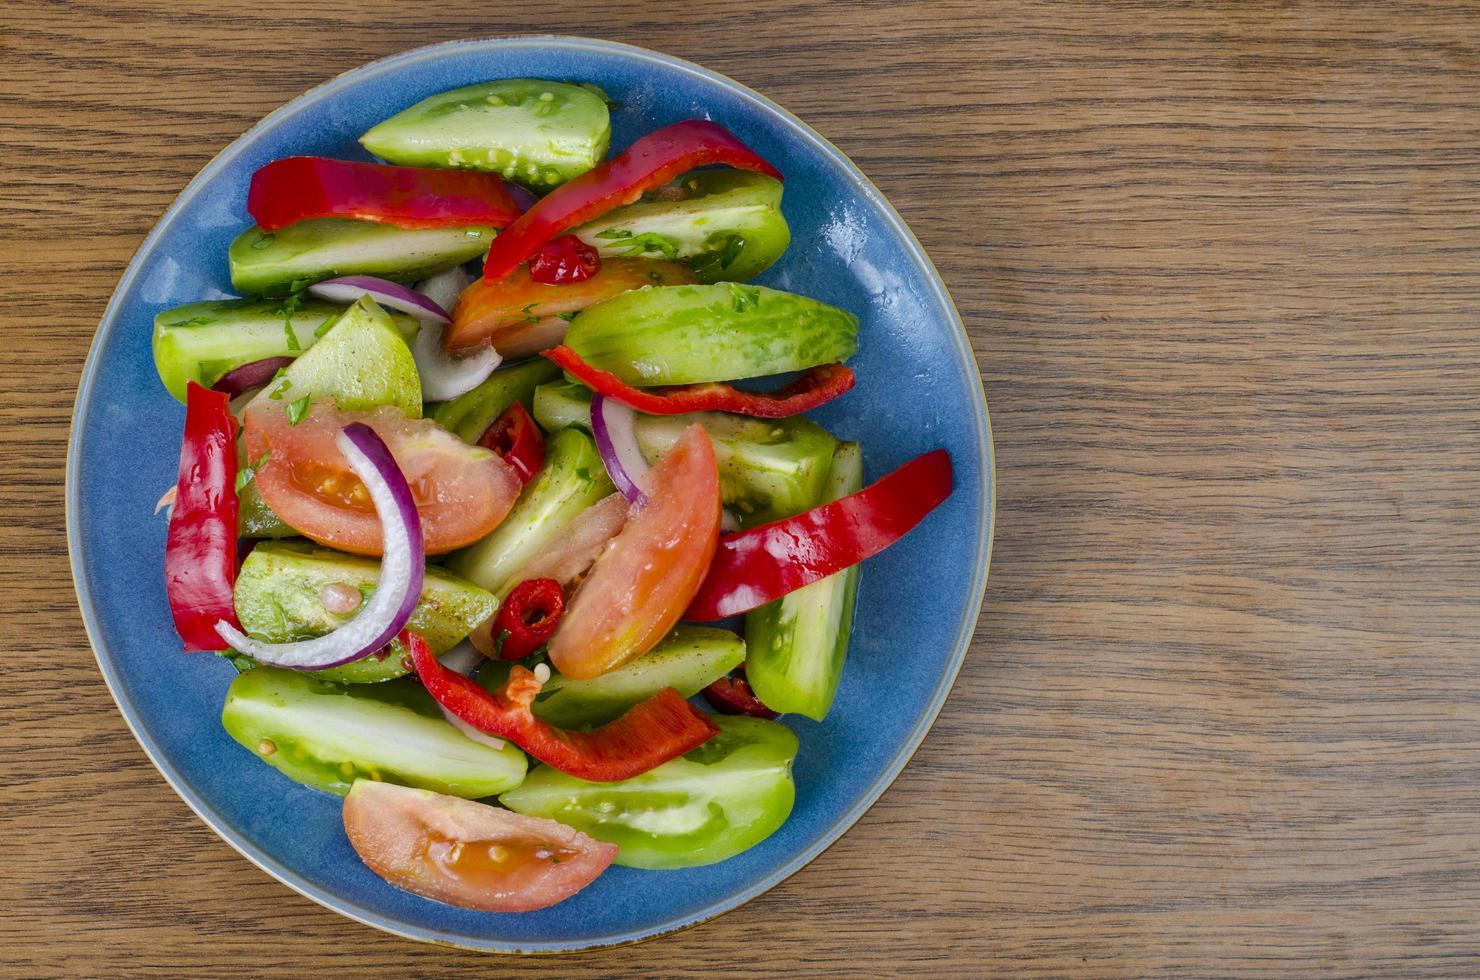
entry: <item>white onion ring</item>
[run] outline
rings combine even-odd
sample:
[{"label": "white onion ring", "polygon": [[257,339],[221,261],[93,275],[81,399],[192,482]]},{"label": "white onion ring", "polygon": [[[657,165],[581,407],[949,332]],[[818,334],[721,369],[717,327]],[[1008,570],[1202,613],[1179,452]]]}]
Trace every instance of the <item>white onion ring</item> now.
[{"label": "white onion ring", "polygon": [[[464,641],[443,654],[438,660],[443,666],[467,678],[479,666],[486,662],[486,658],[469,641]],[[438,707],[445,719],[462,734],[471,740],[494,749],[504,749],[505,741],[482,731],[464,721],[439,703]]]},{"label": "white onion ring", "polygon": [[591,403],[591,417],[592,431],[599,454],[612,481],[627,500],[635,504],[644,501],[649,467],[636,441],[633,409],[617,400],[594,394]]},{"label": "white onion ring", "polygon": [[449,323],[451,318],[443,307],[426,296],[403,285],[373,276],[353,275],[322,281],[309,286],[307,291],[312,295],[335,302],[352,303],[367,294],[379,304],[411,315],[422,321],[432,321],[444,324]]},{"label": "white onion ring", "polygon": [[349,663],[381,650],[405,628],[421,598],[425,572],[424,540],[419,515],[409,486],[387,446],[369,426],[353,422],[338,433],[335,442],[353,470],[365,484],[381,522],[385,549],[374,595],[349,622],[322,637],[287,643],[270,643],[250,638],[225,620],[218,621],[215,630],[229,646],[263,664],[302,670],[318,670]]},{"label": "white onion ring", "polygon": [[453,310],[461,294],[472,281],[473,277],[460,266],[455,267],[427,278],[416,285],[415,289],[445,311]]},{"label": "white onion ring", "polygon": [[502,363],[502,355],[491,345],[486,345],[465,356],[453,357],[444,352],[442,343],[443,325],[424,320],[410,348],[421,380],[423,399],[427,401],[443,401],[458,397],[484,381]]}]

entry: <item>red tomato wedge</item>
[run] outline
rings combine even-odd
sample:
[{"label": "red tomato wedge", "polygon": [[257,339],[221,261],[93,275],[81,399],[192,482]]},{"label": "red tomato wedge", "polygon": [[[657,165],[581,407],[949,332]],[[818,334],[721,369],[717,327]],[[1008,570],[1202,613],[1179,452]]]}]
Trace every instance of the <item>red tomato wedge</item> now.
[{"label": "red tomato wedge", "polygon": [[368,412],[341,412],[328,402],[319,402],[294,426],[276,402],[250,404],[245,415],[245,446],[251,462],[267,457],[253,477],[265,502],[284,522],[320,544],[360,555],[382,554],[381,525],[367,491],[334,444],[336,434],[349,422],[365,422],[386,442],[412,490],[422,524],[426,552],[441,554],[472,543],[493,530],[510,511],[522,485],[512,466],[487,449],[470,446],[428,420],[412,420],[390,405]]},{"label": "red tomato wedge", "polygon": [[559,315],[574,314],[598,302],[645,285],[678,285],[698,282],[693,273],[682,264],[651,259],[619,257],[604,259],[599,270],[584,280],[555,285],[534,281],[527,265],[521,265],[502,280],[477,279],[463,291],[452,313],[452,324],[444,330],[444,346],[453,353],[473,349],[488,341],[507,359],[530,356],[562,342],[568,322]]},{"label": "red tomato wedge", "polygon": [[714,554],[718,538],[721,508],[717,463],[706,431],[695,423],[649,473],[648,502],[634,507],[628,520],[598,560],[568,606],[563,621],[548,645],[549,656],[561,674],[574,679],[591,678],[616,668],[650,650],[675,625],[701,585]]},{"label": "red tomato wedge", "polygon": [[522,815],[488,805],[428,791],[368,780],[357,780],[343,803],[343,821],[349,841],[366,865],[392,885],[438,901],[473,910],[497,912],[524,912],[550,907],[577,893],[609,867],[619,848],[552,820]]}]

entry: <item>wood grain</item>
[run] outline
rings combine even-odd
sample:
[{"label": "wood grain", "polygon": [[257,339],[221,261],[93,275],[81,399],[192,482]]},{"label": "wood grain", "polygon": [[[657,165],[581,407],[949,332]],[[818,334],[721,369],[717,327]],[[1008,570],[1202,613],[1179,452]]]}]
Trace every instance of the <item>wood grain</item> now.
[{"label": "wood grain", "polygon": [[[896,976],[1476,975],[1480,970],[1480,334],[1480,9],[1471,3],[755,3],[733,8],[666,3],[129,2],[10,0],[0,11],[1,316],[9,351],[0,364],[0,587],[6,654],[0,665],[1,968],[11,975],[615,975]],[[144,759],[99,680],[69,588],[61,504],[64,446],[76,381],[98,317],[129,256],[181,185],[226,142],[272,108],[341,70],[424,42],[532,30],[596,34],[696,59],[776,97],[849,152],[901,210],[941,268],[969,325],[992,407],[1000,469],[999,527],[987,606],[967,665],[938,725],[902,778],[859,825],[810,867],[748,906],[686,933],[626,949],[538,961],[498,959],[406,943],[339,918],[267,879],[202,827]]]}]

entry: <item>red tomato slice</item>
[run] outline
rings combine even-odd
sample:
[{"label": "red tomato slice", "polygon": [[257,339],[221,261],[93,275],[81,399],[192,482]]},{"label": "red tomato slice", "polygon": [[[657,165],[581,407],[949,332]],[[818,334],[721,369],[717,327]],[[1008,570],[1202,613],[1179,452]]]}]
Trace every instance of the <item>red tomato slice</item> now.
[{"label": "red tomato slice", "polygon": [[647,503],[633,509],[629,519],[598,560],[568,606],[563,622],[549,643],[549,656],[561,673],[575,679],[590,678],[616,668],[650,650],[675,625],[702,583],[717,545],[721,512],[718,472],[712,445],[704,429],[695,423],[651,471]]},{"label": "red tomato slice", "polygon": [[650,259],[618,257],[606,259],[596,273],[582,281],[553,285],[534,281],[527,265],[522,265],[501,281],[490,282],[480,277],[463,291],[452,313],[452,324],[444,331],[443,346],[454,352],[475,348],[488,340],[507,360],[529,356],[561,343],[568,322],[559,315],[572,315],[602,300],[645,285],[689,284],[697,281],[691,270],[677,263]]},{"label": "red tomato slice", "polygon": [[619,849],[550,819],[526,816],[472,801],[387,783],[357,780],[343,803],[343,821],[351,844],[370,869],[395,886],[438,901],[473,910],[500,912],[532,911],[555,905],[584,888],[609,866]]},{"label": "red tomato slice", "polygon": [[253,477],[265,502],[282,520],[319,544],[358,554],[382,554],[381,525],[367,491],[335,444],[335,435],[351,421],[368,424],[386,442],[411,487],[421,519],[427,553],[443,553],[473,543],[494,529],[509,512],[522,486],[512,466],[488,450],[468,445],[428,420],[408,420],[401,411],[388,405],[369,412],[343,412],[321,401],[295,427],[276,403],[250,405],[245,415],[245,443],[249,462],[268,457]]}]

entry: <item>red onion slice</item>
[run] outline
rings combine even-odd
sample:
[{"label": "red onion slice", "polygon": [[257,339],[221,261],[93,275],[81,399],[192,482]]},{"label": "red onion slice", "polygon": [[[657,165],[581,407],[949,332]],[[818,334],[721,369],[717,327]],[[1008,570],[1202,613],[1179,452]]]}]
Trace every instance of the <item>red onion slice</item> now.
[{"label": "red onion slice", "polygon": [[444,308],[424,295],[398,283],[372,276],[354,275],[322,281],[309,286],[307,291],[312,295],[335,302],[353,303],[366,294],[383,306],[410,314],[420,320],[445,324],[450,322],[450,317]]},{"label": "red onion slice", "polygon": [[453,357],[444,352],[442,342],[443,324],[423,322],[411,346],[411,351],[421,380],[422,396],[425,401],[445,401],[462,395],[484,381],[502,363],[502,356],[492,345],[487,345],[468,355]]},{"label": "red onion slice", "polygon": [[638,446],[635,435],[633,409],[618,401],[595,393],[591,403],[591,416],[592,430],[598,451],[608,473],[616,487],[632,504],[641,503],[645,498],[645,488],[649,467]]},{"label": "red onion slice", "polygon": [[336,435],[336,444],[367,489],[383,527],[384,553],[375,593],[352,620],[330,633],[314,639],[285,643],[268,643],[248,637],[224,620],[218,621],[215,631],[234,649],[264,664],[302,670],[319,670],[355,661],[383,649],[406,627],[421,597],[425,570],[424,542],[420,520],[410,487],[386,445],[368,425],[353,422]]},{"label": "red onion slice", "polygon": [[262,387],[270,382],[277,372],[291,364],[295,358],[285,356],[260,359],[238,366],[220,377],[211,387],[214,391],[223,392],[233,397],[253,389]]}]

